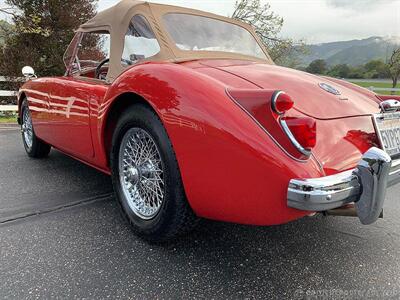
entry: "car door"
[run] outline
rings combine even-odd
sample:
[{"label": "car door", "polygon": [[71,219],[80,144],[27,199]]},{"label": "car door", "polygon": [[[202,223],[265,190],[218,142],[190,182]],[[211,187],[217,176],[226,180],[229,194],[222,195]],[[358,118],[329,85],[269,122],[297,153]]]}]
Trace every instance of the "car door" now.
[{"label": "car door", "polygon": [[94,155],[92,141],[90,126],[90,104],[92,92],[92,84],[83,82],[72,77],[62,77],[60,78],[55,78],[53,84],[53,88],[51,92],[49,105],[51,118],[51,125],[52,135],[54,139],[53,144],[60,149],[81,158],[89,158]]},{"label": "car door", "polygon": [[[107,86],[106,81],[95,77],[96,69],[104,60],[109,58],[110,42],[109,34],[104,32],[91,32],[87,33],[79,33],[76,44],[69,46],[77,49],[71,51],[74,58],[69,61],[67,76],[54,78],[49,101],[50,115],[50,124],[52,132],[52,141],[50,141],[54,146],[78,158],[89,160],[94,157],[94,150],[91,129],[91,116],[92,110],[96,111],[96,108],[103,99]],[[107,65],[100,70],[99,78],[104,78],[107,71]]]}]

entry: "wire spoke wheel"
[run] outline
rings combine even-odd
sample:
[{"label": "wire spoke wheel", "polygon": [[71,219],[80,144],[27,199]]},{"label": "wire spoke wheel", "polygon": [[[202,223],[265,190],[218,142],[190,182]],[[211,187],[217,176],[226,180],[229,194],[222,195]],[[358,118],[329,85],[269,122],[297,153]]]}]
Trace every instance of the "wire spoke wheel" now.
[{"label": "wire spoke wheel", "polygon": [[119,205],[125,218],[137,235],[151,242],[166,242],[184,234],[192,229],[197,223],[198,219],[189,205],[185,192],[178,164],[173,147],[165,128],[158,116],[146,103],[135,103],[126,108],[120,116],[113,134],[110,156],[110,165],[113,185]]},{"label": "wire spoke wheel", "polygon": [[23,112],[22,121],[22,127],[23,137],[26,145],[29,149],[32,148],[33,142],[33,129],[31,116],[29,111],[28,108],[25,108]]},{"label": "wire spoke wheel", "polygon": [[165,191],[164,174],[164,166],[157,146],[153,138],[144,130],[140,128],[132,128],[126,132],[122,140],[119,155],[119,174],[121,187],[125,197],[131,210],[140,218],[144,220],[150,220],[157,216],[160,210],[164,200]]},{"label": "wire spoke wheel", "polygon": [[35,159],[44,158],[48,156],[51,150],[51,146],[38,138],[35,133],[33,126],[32,117],[28,104],[28,99],[24,98],[21,104],[21,135],[23,143],[24,148],[28,156]]}]

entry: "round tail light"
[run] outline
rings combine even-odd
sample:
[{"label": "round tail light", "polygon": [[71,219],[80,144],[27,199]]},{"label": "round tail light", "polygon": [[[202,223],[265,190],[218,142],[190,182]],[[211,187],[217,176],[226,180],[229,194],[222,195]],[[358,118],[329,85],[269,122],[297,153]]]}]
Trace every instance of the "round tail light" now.
[{"label": "round tail light", "polygon": [[280,115],[284,114],[285,112],[289,110],[294,106],[294,102],[290,96],[284,92],[282,91],[277,91],[273,94],[272,99],[272,108],[274,112]]}]

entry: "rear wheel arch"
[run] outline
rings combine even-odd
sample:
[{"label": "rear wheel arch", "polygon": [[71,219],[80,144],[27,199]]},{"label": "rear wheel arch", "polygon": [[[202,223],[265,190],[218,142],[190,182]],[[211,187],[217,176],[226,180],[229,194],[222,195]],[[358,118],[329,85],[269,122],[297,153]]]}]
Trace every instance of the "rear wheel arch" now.
[{"label": "rear wheel arch", "polygon": [[[136,233],[142,237],[152,242],[163,242],[177,237],[191,230],[197,223],[198,219],[195,215],[187,199],[175,153],[164,126],[156,112],[140,102],[129,107],[124,111],[119,119],[113,136],[110,157],[113,183],[117,198],[124,215]],[[154,192],[159,196],[161,192],[162,202],[158,208],[155,215],[149,215],[148,209],[154,208],[152,204],[146,203],[143,197],[151,197],[146,200],[156,199]],[[155,180],[162,180],[163,184],[158,186],[158,193],[153,184],[147,190],[148,182],[142,178],[152,178],[151,183]],[[145,167],[149,164],[155,168],[149,174],[156,171],[159,177],[149,177],[142,171],[152,167]],[[142,150],[147,151],[154,151],[155,147],[157,152],[150,155],[144,154]],[[138,186],[135,193],[131,193],[132,186]],[[145,146],[150,141],[153,146]],[[139,208],[148,206],[144,211]],[[130,146],[126,146],[129,140]],[[130,182],[130,188],[126,183]],[[135,138],[131,140],[133,134]],[[137,203],[141,202],[142,206]]]},{"label": "rear wheel arch", "polygon": [[122,94],[115,98],[113,102],[108,109],[105,119],[103,129],[103,145],[105,153],[107,157],[107,161],[108,165],[110,157],[109,157],[112,145],[112,141],[114,132],[116,128],[118,121],[124,111],[128,108],[132,106],[137,104],[141,104],[151,109],[154,113],[158,115],[154,108],[146,99],[139,95],[133,92],[128,92]]}]

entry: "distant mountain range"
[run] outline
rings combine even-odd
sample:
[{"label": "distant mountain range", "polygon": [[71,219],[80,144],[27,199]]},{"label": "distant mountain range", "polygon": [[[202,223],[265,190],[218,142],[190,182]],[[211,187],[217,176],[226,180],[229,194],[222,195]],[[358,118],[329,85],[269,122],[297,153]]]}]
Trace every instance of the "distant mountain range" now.
[{"label": "distant mountain range", "polygon": [[346,64],[354,66],[362,65],[372,60],[377,59],[386,60],[391,54],[394,49],[400,47],[400,37],[371,37],[366,39],[346,41],[318,44],[309,46],[309,54],[302,57],[301,59],[302,65],[306,66],[315,59],[324,59],[329,65]]}]

